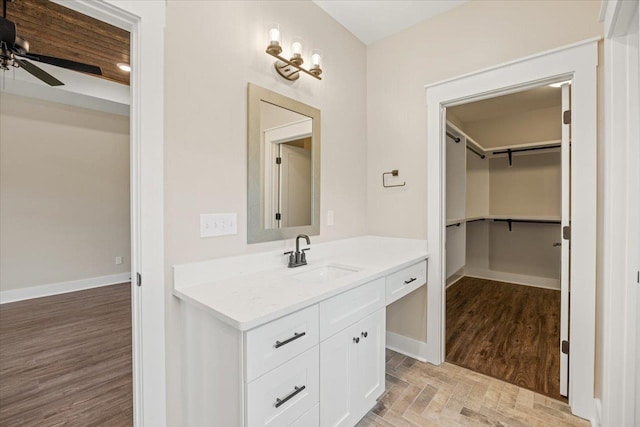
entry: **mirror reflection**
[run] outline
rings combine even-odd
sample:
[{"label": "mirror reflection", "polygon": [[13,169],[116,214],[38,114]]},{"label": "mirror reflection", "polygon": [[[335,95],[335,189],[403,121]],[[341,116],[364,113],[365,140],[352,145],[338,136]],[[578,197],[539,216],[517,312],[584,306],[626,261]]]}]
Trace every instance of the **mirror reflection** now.
[{"label": "mirror reflection", "polygon": [[264,168],[263,183],[264,205],[264,229],[275,229],[289,227],[308,226],[312,225],[313,181],[312,151],[313,137],[313,122],[312,118],[271,103],[261,100],[260,107],[261,148]]},{"label": "mirror reflection", "polygon": [[247,210],[247,242],[254,243],[293,238],[300,234],[312,236],[320,234],[320,228],[321,114],[320,110],[304,103],[250,83],[248,87],[248,93]]}]

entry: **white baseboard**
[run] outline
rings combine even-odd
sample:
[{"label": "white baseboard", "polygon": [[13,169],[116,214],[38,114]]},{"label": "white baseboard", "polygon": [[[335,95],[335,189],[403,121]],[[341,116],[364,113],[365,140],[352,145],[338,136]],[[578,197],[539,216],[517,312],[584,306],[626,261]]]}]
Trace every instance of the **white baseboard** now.
[{"label": "white baseboard", "polygon": [[483,279],[499,281],[516,284],[556,290],[560,290],[561,284],[559,279],[517,274],[491,270],[487,270],[465,269],[465,276]]},{"label": "white baseboard", "polygon": [[466,276],[464,274],[460,274],[462,275],[452,276],[448,279],[447,280],[446,288],[449,288],[460,280]]},{"label": "white baseboard", "polygon": [[391,350],[395,351],[404,355],[418,360],[423,362],[427,362],[427,343],[420,341],[391,332],[387,331],[386,334],[386,347]]},{"label": "white baseboard", "polygon": [[2,304],[24,300],[43,297],[77,291],[126,282],[130,281],[131,274],[127,272],[118,274],[90,278],[71,281],[36,286],[18,289],[4,291],[0,291],[0,304]]},{"label": "white baseboard", "polygon": [[596,398],[595,400],[594,398],[594,417],[591,421],[591,426],[594,427],[601,427],[602,425],[602,407],[601,400]]}]

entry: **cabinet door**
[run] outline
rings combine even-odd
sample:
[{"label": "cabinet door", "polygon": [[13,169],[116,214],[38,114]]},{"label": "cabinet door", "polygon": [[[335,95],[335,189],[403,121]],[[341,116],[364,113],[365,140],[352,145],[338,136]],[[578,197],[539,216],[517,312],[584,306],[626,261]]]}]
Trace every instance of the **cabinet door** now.
[{"label": "cabinet door", "polygon": [[357,384],[358,349],[359,345],[356,341],[361,343],[359,325],[355,324],[338,333],[321,343],[320,348],[320,425],[324,427],[349,426],[355,425],[354,404],[354,388]]},{"label": "cabinet door", "polygon": [[360,339],[357,345],[357,363],[355,367],[357,371],[357,380],[353,390],[356,394],[355,399],[354,410],[357,421],[367,413],[374,405],[385,389],[385,340],[386,336],[385,317],[385,309],[381,309],[354,325],[358,327],[357,332]]}]

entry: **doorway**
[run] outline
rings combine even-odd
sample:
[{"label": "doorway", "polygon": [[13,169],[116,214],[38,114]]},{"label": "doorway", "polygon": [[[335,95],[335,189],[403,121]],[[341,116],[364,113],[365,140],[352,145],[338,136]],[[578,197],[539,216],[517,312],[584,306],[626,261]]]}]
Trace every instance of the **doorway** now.
[{"label": "doorway", "polygon": [[446,272],[445,254],[446,206],[445,184],[446,180],[445,150],[446,126],[445,109],[466,103],[522,91],[527,89],[565,80],[572,80],[571,118],[573,148],[571,158],[571,239],[572,255],[569,268],[573,287],[570,297],[569,329],[571,338],[569,356],[569,404],[574,415],[590,419],[594,412],[593,403],[595,331],[595,267],[594,263],[596,248],[596,177],[593,172],[596,168],[596,91],[597,39],[583,42],[428,86],[426,91],[428,122],[428,213],[427,224],[430,259],[428,279],[428,360],[438,365],[445,360]]},{"label": "doorway", "polygon": [[[0,346],[2,355],[0,423],[46,424],[64,422],[133,424],[131,235],[131,154],[129,74],[118,67],[117,62],[129,64],[131,36],[129,32],[51,2],[21,0],[6,4],[6,19],[18,27],[18,35],[29,41],[30,51],[55,56],[47,62],[31,58],[28,64],[3,73],[2,116],[2,266]],[[36,17],[61,17],[44,23]],[[77,70],[90,70],[92,75],[80,74]],[[63,42],[56,36],[61,33],[67,34]]]},{"label": "doorway", "polygon": [[570,147],[569,134],[570,122],[563,123],[563,111],[568,111],[570,82],[545,85],[510,94],[459,105],[445,109],[447,124],[446,155],[446,309],[446,361],[510,382],[556,399],[566,400],[568,379],[568,355],[562,352],[562,341],[568,342],[568,299],[561,296],[568,295],[569,240],[562,237],[563,226],[568,226],[570,191],[568,186]]},{"label": "doorway", "polygon": [[114,2],[110,0],[90,2],[80,0],[51,0],[55,3],[129,31],[132,35],[131,54],[131,193],[132,272],[138,285],[132,288],[132,298],[134,405],[134,425],[166,425],[165,319],[164,302],[165,297],[164,278],[163,173],[163,68],[165,7],[162,1],[139,2],[135,1]]}]

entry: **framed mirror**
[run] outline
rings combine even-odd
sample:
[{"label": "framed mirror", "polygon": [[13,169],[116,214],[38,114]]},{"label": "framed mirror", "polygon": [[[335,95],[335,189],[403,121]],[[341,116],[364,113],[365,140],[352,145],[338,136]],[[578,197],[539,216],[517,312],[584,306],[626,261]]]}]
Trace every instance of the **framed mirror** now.
[{"label": "framed mirror", "polygon": [[248,243],[253,243],[277,240],[295,237],[299,234],[318,235],[320,230],[320,110],[300,102],[255,85],[249,83],[248,91]]}]

